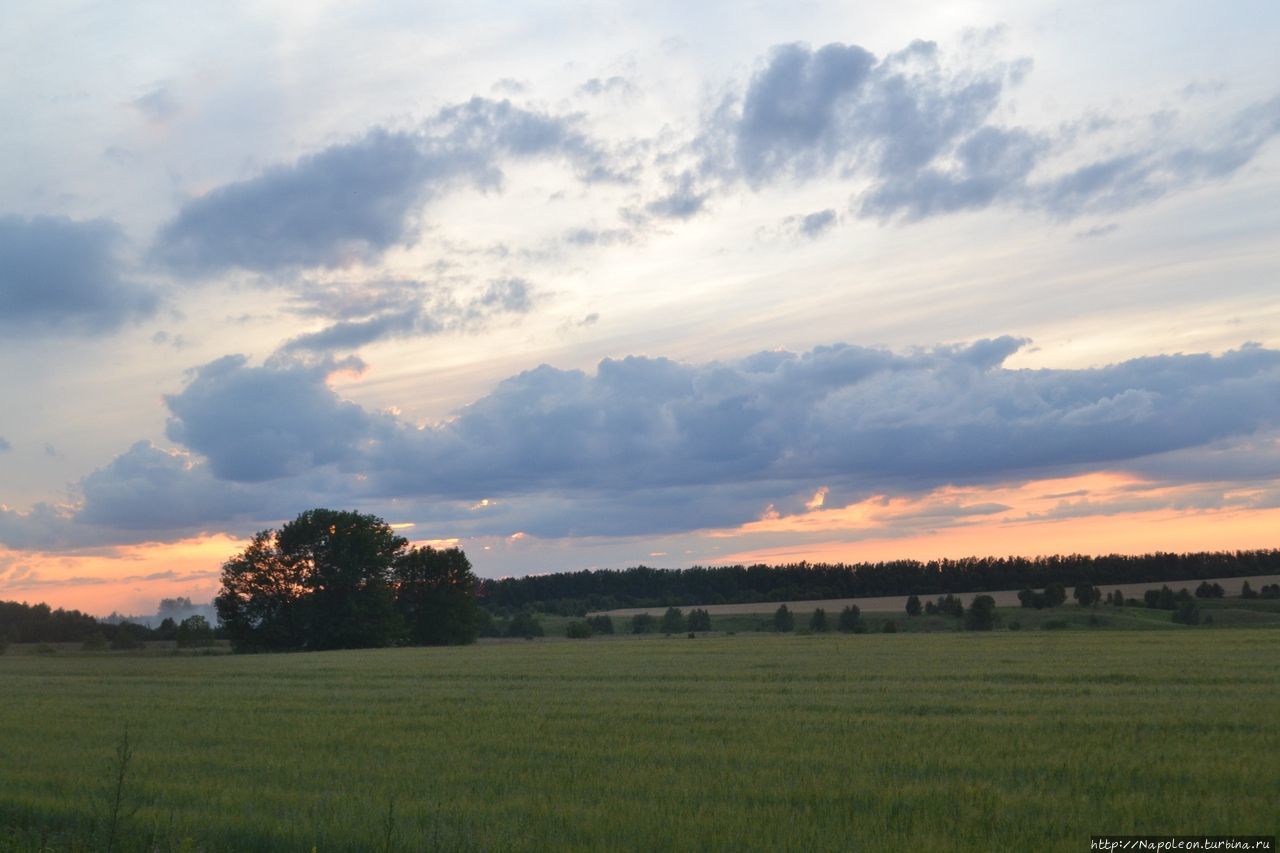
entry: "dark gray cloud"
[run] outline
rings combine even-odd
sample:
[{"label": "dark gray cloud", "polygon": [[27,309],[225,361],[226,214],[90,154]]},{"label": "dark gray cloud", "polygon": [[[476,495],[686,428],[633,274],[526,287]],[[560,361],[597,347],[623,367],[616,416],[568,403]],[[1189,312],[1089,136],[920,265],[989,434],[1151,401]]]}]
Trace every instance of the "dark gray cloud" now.
[{"label": "dark gray cloud", "polygon": [[104,467],[93,472],[82,481],[83,504],[74,516],[74,522],[119,530],[166,531],[198,528],[239,518],[263,517],[270,504],[266,493],[245,488],[238,484],[216,479],[202,462],[182,454],[164,451],[147,441],[140,441]]},{"label": "dark gray cloud", "polygon": [[[359,364],[275,359],[256,367],[237,355],[195,370],[185,390],[169,396],[169,436],[200,456],[164,451],[142,442],[82,481],[83,503],[74,512],[41,504],[24,513],[0,509],[0,540],[10,547],[47,549],[137,540],[147,531],[248,527],[250,520],[275,521],[310,505],[354,505],[422,522],[446,535],[496,535],[522,530],[539,536],[630,536],[730,526],[758,518],[766,507],[800,513],[817,486],[829,487],[828,505],[840,505],[876,494],[921,492],[941,485],[1015,481],[1105,468],[1132,470],[1167,484],[1272,480],[1280,464],[1280,351],[1252,345],[1220,355],[1167,355],[1078,370],[1016,370],[1004,364],[1027,341],[1006,337],[900,353],[843,344],[803,352],[765,351],[736,361],[693,364],[643,356],[604,360],[593,373],[542,366],[511,377],[443,423],[422,427],[345,402],[327,383],[334,370]],[[1185,499],[1225,506],[1225,491],[1207,487]],[[946,509],[952,515],[994,512],[994,507]],[[1083,503],[1061,512],[1096,512]]]},{"label": "dark gray cloud", "polygon": [[388,248],[411,241],[411,215],[426,198],[430,178],[445,180],[458,176],[447,171],[449,166],[461,171],[470,164],[443,164],[431,158],[415,135],[377,130],[354,142],[333,146],[288,166],[276,167],[252,179],[224,186],[187,203],[159,233],[155,248],[156,257],[174,269],[192,273],[210,273],[233,267],[268,272],[289,268],[318,266],[335,267],[376,257]]},{"label": "dark gray cloud", "polygon": [[158,302],[154,291],[127,278],[118,254],[122,240],[118,226],[104,220],[76,221],[64,218],[0,216],[0,329],[8,336],[27,336],[51,333],[99,334],[114,331],[125,324],[152,315]]},{"label": "dark gray cloud", "polygon": [[166,436],[205,456],[214,475],[221,479],[244,482],[264,481],[299,474],[318,466],[345,462],[354,458],[361,442],[369,438],[379,418],[354,404],[341,400],[325,382],[335,371],[362,367],[357,360],[310,362],[280,359],[261,367],[249,367],[244,356],[227,356],[196,369],[189,384],[179,393],[164,397],[171,414],[166,427]]},{"label": "dark gray cloud", "polygon": [[462,185],[494,189],[502,183],[501,165],[506,159],[542,157],[564,160],[573,166],[582,181],[622,180],[608,153],[575,128],[577,117],[551,115],[523,109],[505,101],[475,98],[446,108],[414,131],[372,130],[360,139],[328,147],[288,165],[276,166],[251,179],[225,185],[186,203],[158,234],[152,251],[157,260],[175,270],[190,274],[209,274],[232,268],[264,272],[320,267],[335,268],[377,259],[390,248],[413,243],[417,233],[417,216],[431,198]]},{"label": "dark gray cloud", "polygon": [[[442,426],[420,429],[353,408],[324,384],[332,364],[248,366],[242,358],[206,365],[182,394],[171,396],[171,438],[209,456],[215,473],[237,479],[271,479],[335,461],[366,474],[369,489],[390,496],[421,494],[464,500],[497,494],[558,489],[623,490],[825,478],[902,484],[1006,476],[1018,471],[1110,463],[1203,444],[1280,425],[1280,352],[1251,346],[1219,356],[1175,354],[1086,370],[1009,370],[1002,363],[1026,341],[1007,337],[908,353],[839,345],[804,353],[764,352],[737,362],[694,365],[641,356],[601,362],[595,374],[542,366],[504,381]],[[267,461],[256,439],[241,437],[264,431],[279,439],[268,451],[292,462]],[[265,398],[278,414],[258,419]],[[212,405],[190,406],[187,399],[214,400]]]},{"label": "dark gray cloud", "polygon": [[[1126,209],[1200,182],[1227,179],[1248,163],[1280,132],[1280,97],[1248,107],[1191,146],[1177,143],[1175,113],[1154,114],[1144,134],[1111,146],[1114,153],[1054,172],[1048,157],[1070,152],[1086,136],[1117,123],[1103,116],[1050,133],[1003,125],[997,116],[1006,94],[1029,70],[1027,61],[960,67],[943,61],[935,43],[918,41],[880,59],[857,45],[830,44],[815,50],[804,44],[777,45],[740,95],[727,98],[708,118],[693,150],[700,152],[700,177],[726,185],[742,179],[757,191],[776,182],[855,177],[869,183],[850,205],[858,216],[905,221],[999,205],[1040,210],[1058,218]],[[685,206],[686,216],[700,208]]]}]

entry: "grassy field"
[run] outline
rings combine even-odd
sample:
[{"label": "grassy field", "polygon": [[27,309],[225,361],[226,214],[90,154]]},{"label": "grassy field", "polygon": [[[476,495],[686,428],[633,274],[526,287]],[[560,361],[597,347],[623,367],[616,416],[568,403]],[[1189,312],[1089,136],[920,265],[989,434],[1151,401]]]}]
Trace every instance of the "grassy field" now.
[{"label": "grassy field", "polygon": [[782,850],[1087,850],[1090,833],[1276,833],[1280,790],[1280,632],[1266,628],[1200,628],[1162,631],[1002,631],[990,634],[754,635],[496,643],[468,647],[262,656],[8,655],[0,658],[0,849],[103,849],[110,822],[116,749],[127,724],[134,751],[123,785],[120,849],[253,850]]}]

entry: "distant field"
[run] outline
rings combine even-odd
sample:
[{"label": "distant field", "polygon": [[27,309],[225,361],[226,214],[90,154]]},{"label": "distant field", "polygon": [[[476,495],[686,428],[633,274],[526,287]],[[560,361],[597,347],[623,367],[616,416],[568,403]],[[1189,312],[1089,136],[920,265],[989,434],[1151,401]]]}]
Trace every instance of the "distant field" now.
[{"label": "distant field", "polygon": [[[904,612],[908,596],[885,596],[837,599],[785,601],[706,605],[702,606],[713,615],[749,614],[771,612],[784,602],[795,613],[808,613],[818,607],[837,612],[847,606],[856,604],[863,612],[872,613]],[[1126,597],[1141,598],[1145,591],[1168,585],[1176,591],[1184,587],[1192,591],[1203,580],[1221,584],[1227,595],[1238,596],[1245,580],[1256,590],[1262,586],[1280,582],[1280,574],[1230,578],[1212,578],[1181,581],[1132,584],[1103,584],[1098,586],[1105,594],[1119,588]],[[1002,590],[983,593],[994,596],[997,606],[1018,607],[1017,590]],[[640,607],[603,611],[610,615],[627,617],[641,613],[662,614],[663,607]],[[966,603],[975,593],[962,593]],[[922,599],[937,596],[922,596]]]},{"label": "distant field", "polygon": [[127,723],[137,749],[125,786],[127,849],[186,850],[931,850],[1087,850],[1090,833],[1276,833],[1280,788],[1280,657],[1275,629],[1134,631],[1002,631],[991,634],[791,635],[499,643],[468,647],[260,656],[6,655],[0,666],[0,849],[102,849],[114,750]]}]

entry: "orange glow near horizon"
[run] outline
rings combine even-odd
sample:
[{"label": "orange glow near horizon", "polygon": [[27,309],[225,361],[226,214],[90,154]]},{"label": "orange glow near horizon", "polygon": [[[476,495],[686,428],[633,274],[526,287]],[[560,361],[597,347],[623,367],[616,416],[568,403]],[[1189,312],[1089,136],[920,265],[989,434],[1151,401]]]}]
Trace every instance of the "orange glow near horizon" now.
[{"label": "orange glow near horizon", "polygon": [[[1262,489],[1216,488],[1211,484],[1176,486],[1150,483],[1127,474],[1098,472],[1071,477],[987,487],[944,487],[917,497],[879,495],[850,505],[781,516],[770,506],[758,520],[738,527],[709,533],[719,539],[792,537],[793,543],[746,548],[714,559],[715,563],[820,561],[847,562],[975,556],[1130,553],[1275,548],[1280,542],[1280,508],[1250,505]],[[1212,496],[1212,508],[1196,508],[1194,498]]]},{"label": "orange glow near horizon", "polygon": [[[843,506],[826,486],[818,486],[787,515],[770,504],[757,520],[732,528],[696,531],[665,537],[650,557],[683,551],[691,564],[822,562],[848,562],[976,556],[1128,553],[1275,548],[1280,545],[1280,507],[1267,506],[1273,483],[1258,487],[1207,483],[1171,486],[1116,472],[1098,472],[1076,476],[987,486],[945,487],[914,495],[879,495]],[[153,614],[160,598],[182,596],[206,603],[216,594],[221,563],[245,548],[248,542],[225,534],[207,534],[171,543],[151,543],[59,553],[32,553],[0,550],[0,599],[36,602],[103,615],[113,611],[136,615]],[[577,539],[540,539],[523,533],[465,541],[455,538],[420,539],[411,544],[474,549],[473,559],[491,549],[524,551],[533,567],[548,553],[569,554]]]},{"label": "orange glow near horizon", "polygon": [[130,615],[151,615],[161,598],[186,596],[201,604],[216,595],[221,564],[247,546],[248,542],[219,532],[168,543],[153,542],[64,553],[21,552],[0,550],[0,599],[46,603],[55,608],[75,609],[101,616],[115,611]]}]

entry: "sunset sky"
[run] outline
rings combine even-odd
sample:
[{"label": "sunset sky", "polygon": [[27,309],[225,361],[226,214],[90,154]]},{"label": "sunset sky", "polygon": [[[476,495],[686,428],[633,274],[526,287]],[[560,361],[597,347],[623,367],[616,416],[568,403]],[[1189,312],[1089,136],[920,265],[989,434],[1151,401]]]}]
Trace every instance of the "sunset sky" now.
[{"label": "sunset sky", "polygon": [[317,505],[376,513],[414,542],[459,543],[482,577],[630,565],[1280,547],[1280,4],[1266,2],[496,3],[37,3],[10,8],[0,38],[0,474],[0,596],[99,612],[152,613],[159,597],[212,598],[221,564],[252,534]]}]

